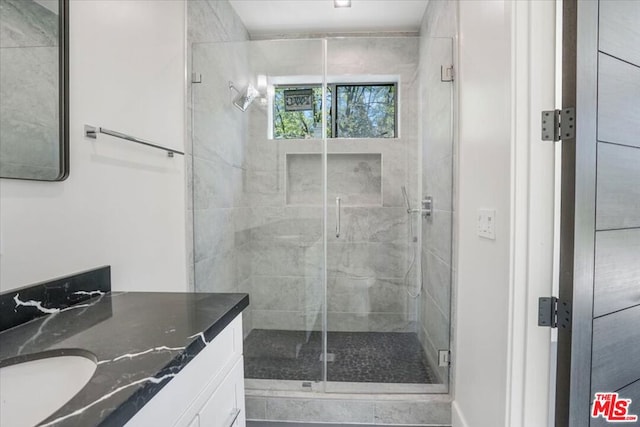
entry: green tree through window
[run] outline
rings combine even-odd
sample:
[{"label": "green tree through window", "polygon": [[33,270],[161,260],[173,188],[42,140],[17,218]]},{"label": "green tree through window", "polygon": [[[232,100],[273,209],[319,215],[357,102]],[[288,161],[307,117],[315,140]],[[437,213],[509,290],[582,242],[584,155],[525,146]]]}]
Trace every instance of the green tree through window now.
[{"label": "green tree through window", "polygon": [[[277,86],[275,89],[273,111],[273,135],[275,139],[299,139],[322,138],[322,132],[321,128],[322,124],[322,88],[318,86],[295,87],[283,86]],[[309,88],[313,89],[314,101],[312,110],[300,111],[285,111],[285,101],[284,97],[285,91],[290,90],[299,89],[301,88]]]},{"label": "green tree through window", "polygon": [[[335,137],[350,138],[396,138],[397,96],[397,88],[395,83],[390,84],[332,84],[327,87],[327,124],[327,134],[329,138]],[[273,138],[278,139],[306,139],[322,137],[322,87],[318,85],[299,85],[295,86],[275,86],[273,109]],[[311,109],[300,111],[285,111],[285,91],[298,89],[313,89],[313,104]]]},{"label": "green tree through window", "polygon": [[336,110],[336,137],[355,138],[395,138],[396,106],[395,85],[336,85],[337,98],[335,106]]}]

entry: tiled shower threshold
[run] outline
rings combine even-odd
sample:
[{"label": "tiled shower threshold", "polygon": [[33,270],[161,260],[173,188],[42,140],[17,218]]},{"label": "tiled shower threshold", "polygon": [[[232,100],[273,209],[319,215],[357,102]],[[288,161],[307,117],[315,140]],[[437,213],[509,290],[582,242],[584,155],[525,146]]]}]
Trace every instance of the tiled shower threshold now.
[{"label": "tiled shower threshold", "polygon": [[[350,424],[308,423],[301,423],[282,421],[284,422],[264,421],[247,421],[247,427],[370,427],[374,425],[370,424]],[[398,427],[414,427],[412,426],[395,426]]]},{"label": "tiled shower threshold", "polygon": [[246,389],[246,416],[248,421],[331,424],[345,425],[430,426],[451,426],[451,398],[449,394],[422,393],[418,394],[387,393],[381,389],[378,393],[327,393],[314,391],[268,390]]},{"label": "tiled shower threshold", "polygon": [[265,396],[280,395],[294,397],[307,397],[311,394],[321,394],[329,398],[336,396],[337,398],[354,397],[381,399],[395,395],[404,399],[409,395],[448,394],[447,386],[443,384],[412,384],[341,382],[327,382],[326,386],[321,382],[309,382],[294,380],[275,380],[253,379],[246,378],[245,383],[245,388],[248,395]]}]

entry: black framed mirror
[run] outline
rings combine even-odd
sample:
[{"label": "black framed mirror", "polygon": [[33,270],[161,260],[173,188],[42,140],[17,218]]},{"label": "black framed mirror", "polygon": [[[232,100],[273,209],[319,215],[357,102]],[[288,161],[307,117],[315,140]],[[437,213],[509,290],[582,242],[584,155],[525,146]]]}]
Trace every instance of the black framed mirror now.
[{"label": "black framed mirror", "polygon": [[0,178],[22,179],[44,181],[60,181],[66,179],[69,173],[68,96],[68,0],[0,0]]}]

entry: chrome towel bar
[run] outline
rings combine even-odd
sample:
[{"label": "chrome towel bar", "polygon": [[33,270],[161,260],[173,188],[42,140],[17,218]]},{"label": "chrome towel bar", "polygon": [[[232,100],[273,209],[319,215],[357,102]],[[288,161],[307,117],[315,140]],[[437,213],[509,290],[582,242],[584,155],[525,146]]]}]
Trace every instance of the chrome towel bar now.
[{"label": "chrome towel bar", "polygon": [[123,139],[144,145],[163,150],[167,152],[168,157],[172,157],[176,154],[184,155],[184,152],[161,146],[157,145],[145,140],[139,138],[115,131],[106,129],[105,128],[88,125],[85,124],[84,129],[85,137],[93,139],[97,139],[97,134],[100,133]]}]

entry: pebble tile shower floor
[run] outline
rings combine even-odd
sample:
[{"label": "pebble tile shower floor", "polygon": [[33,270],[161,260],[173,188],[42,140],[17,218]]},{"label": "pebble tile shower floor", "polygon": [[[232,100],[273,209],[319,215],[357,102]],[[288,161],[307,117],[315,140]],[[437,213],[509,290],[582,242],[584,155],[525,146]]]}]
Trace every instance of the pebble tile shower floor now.
[{"label": "pebble tile shower floor", "polygon": [[[345,332],[328,332],[328,380],[342,382],[403,383],[414,384],[429,384],[434,382],[434,376],[427,364],[425,354],[415,333]],[[270,330],[254,329],[244,341],[245,377],[252,379],[266,379],[316,381],[322,380],[322,333],[316,332]]]}]

